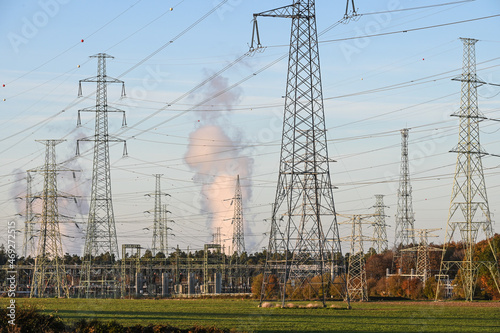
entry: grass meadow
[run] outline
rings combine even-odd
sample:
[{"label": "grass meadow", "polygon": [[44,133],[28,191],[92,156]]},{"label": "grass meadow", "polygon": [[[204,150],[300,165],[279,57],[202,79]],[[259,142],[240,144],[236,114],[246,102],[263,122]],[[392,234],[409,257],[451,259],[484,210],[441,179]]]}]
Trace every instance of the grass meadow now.
[{"label": "grass meadow", "polygon": [[[104,321],[116,321],[123,325],[130,326],[137,324],[169,324],[183,329],[194,325],[209,326],[246,332],[500,332],[500,302],[413,302],[409,301],[389,302],[374,302],[352,303],[352,310],[347,310],[345,303],[337,302],[329,303],[327,308],[310,308],[304,307],[309,303],[293,302],[294,308],[258,307],[258,301],[244,299],[167,299],[163,300],[141,299],[16,299],[17,306],[34,306],[44,314],[56,314],[62,318],[65,323],[73,323],[81,319],[98,319]],[[0,299],[2,307],[7,306],[8,299]]]}]

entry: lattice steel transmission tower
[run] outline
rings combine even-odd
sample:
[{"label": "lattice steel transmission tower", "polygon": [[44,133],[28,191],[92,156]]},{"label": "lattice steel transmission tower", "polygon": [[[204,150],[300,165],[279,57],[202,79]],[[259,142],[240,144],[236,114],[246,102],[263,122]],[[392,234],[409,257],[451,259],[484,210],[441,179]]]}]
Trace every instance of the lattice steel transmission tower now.
[{"label": "lattice steel transmission tower", "polygon": [[[175,222],[172,220],[168,219],[168,213],[172,213],[171,212],[167,210],[167,205],[163,203],[162,215],[163,227],[164,249],[164,253],[166,257],[168,257],[169,251],[169,244],[168,242],[169,230],[172,230],[168,225],[169,222]],[[171,235],[175,236],[174,234]]]},{"label": "lattice steel transmission tower", "polygon": [[429,247],[428,237],[430,236],[437,237],[437,235],[430,234],[434,231],[441,230],[438,228],[434,229],[414,229],[414,233],[418,236],[419,242],[416,249],[417,254],[416,275],[425,283],[431,274],[430,253],[432,251],[439,251],[439,249]]},{"label": "lattice steel transmission tower", "polygon": [[155,256],[159,252],[160,252],[166,255],[168,251],[166,216],[167,211],[162,211],[162,206],[161,197],[169,195],[161,192],[161,178],[162,174],[155,174],[155,191],[153,195],[155,200],[154,211],[154,223],[152,243],[152,255]]},{"label": "lattice steel transmission tower", "polygon": [[23,244],[23,254],[26,259],[29,255],[34,256],[36,251],[35,240],[36,235],[34,229],[36,216],[33,211],[33,207],[32,203],[35,198],[32,194],[32,181],[33,177],[30,171],[27,171],[26,176],[26,186],[25,209],[25,220]]},{"label": "lattice steel transmission tower", "polygon": [[[480,266],[485,266],[491,274],[500,293],[499,283],[498,260],[492,239],[493,231],[482,164],[482,156],[487,155],[480,144],[480,135],[479,123],[486,118],[478,108],[477,87],[484,83],[477,78],[476,71],[475,43],[479,40],[467,38],[461,38],[463,45],[463,63],[462,74],[453,80],[461,81],[461,96],[460,109],[451,116],[459,117],[459,137],[458,144],[451,152],[457,153],[457,159],[454,180],[447,225],[445,244],[443,253],[438,286],[438,292],[443,284],[442,279],[447,277],[451,269],[460,279],[466,301],[473,301],[477,277]],[[445,260],[446,256],[446,251],[453,240],[457,230],[460,234],[465,253],[462,261]],[[491,251],[491,261],[479,261],[475,256],[476,243],[479,231],[483,232]],[[438,298],[439,293],[435,293]]]},{"label": "lattice steel transmission tower", "polygon": [[[335,276],[328,277],[326,273],[333,272],[338,274],[338,267],[342,270],[345,266],[341,262],[341,249],[333,196],[329,164],[332,160],[328,156],[320,67],[317,29],[316,25],[315,0],[294,0],[293,4],[263,12],[254,15],[254,36],[258,35],[256,18],[260,16],[269,17],[291,18],[292,22],[284,112],[280,165],[275,200],[273,207],[270,236],[260,301],[277,297],[283,307],[288,299],[304,297],[302,291],[308,289],[309,297],[321,299],[324,305],[327,291]],[[340,286],[345,296],[345,278]]]},{"label": "lattice steel transmission tower", "polygon": [[[125,117],[125,112],[108,105],[107,98],[107,85],[111,83],[122,83],[122,98],[125,93],[123,81],[107,76],[106,71],[106,59],[114,57],[104,53],[100,53],[90,57],[97,58],[97,76],[84,79],[79,81],[79,96],[81,96],[81,82],[97,82],[96,106],[83,109],[78,111],[78,124],[80,124],[80,112],[95,112],[95,136],[77,140],[77,154],[79,154],[79,141],[89,141],[94,142],[93,159],[93,167],[91,197],[84,252],[84,261],[82,274],[83,284],[88,292],[91,282],[91,275],[92,258],[100,254],[109,253],[110,262],[119,255],[112,199],[109,151],[109,142],[124,142],[124,148],[123,155],[127,154],[125,141],[114,137],[108,133],[108,112],[119,112],[123,114],[122,126],[126,126]],[[99,283],[108,280],[108,276],[100,276]],[[114,271],[111,275],[111,279],[117,279]]]},{"label": "lattice steel transmission tower", "polygon": [[217,227],[216,226],[215,231],[212,235],[212,243],[215,244],[216,244],[222,247],[222,240],[221,227]]},{"label": "lattice steel transmission tower", "polygon": [[387,225],[385,221],[386,216],[385,213],[385,208],[388,207],[384,205],[383,195],[378,194],[374,196],[376,200],[374,206],[375,210],[374,219],[374,223],[372,224],[373,230],[373,241],[372,246],[375,251],[379,254],[388,249],[388,242],[386,229]]},{"label": "lattice steel transmission tower", "polygon": [[233,199],[234,211],[232,222],[233,229],[232,246],[232,252],[239,255],[246,251],[245,249],[244,232],[243,217],[242,198],[239,175],[237,175],[237,179],[235,191],[235,195]]},{"label": "lattice steel transmission tower", "polygon": [[410,182],[410,174],[408,152],[408,148],[409,128],[401,129],[401,155],[400,174],[398,194],[398,202],[395,231],[395,241],[394,245],[395,249],[394,263],[398,266],[402,273],[407,273],[414,262],[414,253],[400,250],[415,243],[415,237],[413,233],[414,227],[414,215],[412,201],[412,190]]},{"label": "lattice steel transmission tower", "polygon": [[401,136],[402,140],[401,145],[401,153],[400,176],[398,194],[398,203],[396,219],[395,247],[402,246],[407,246],[415,243],[415,238],[412,231],[414,228],[414,215],[412,201],[412,190],[410,182],[410,174],[408,152],[408,147],[409,129],[406,128],[401,130]]},{"label": "lattice steel transmission tower", "polygon": [[243,217],[242,196],[239,174],[237,176],[234,197],[231,199],[231,203],[234,207],[234,211],[232,221],[231,223],[233,228],[232,243],[229,253],[231,255],[228,273],[228,281],[231,288],[232,292],[244,292],[244,288],[245,284],[248,280],[248,269],[241,264],[241,257],[242,253],[246,252],[245,246]]},{"label": "lattice steel transmission tower", "polygon": [[56,163],[56,159],[55,146],[65,140],[48,140],[44,141],[37,141],[46,144],[45,159],[45,163],[43,167],[33,171],[40,171],[44,174],[43,190],[41,194],[42,204],[42,211],[40,219],[40,230],[38,234],[38,241],[30,293],[30,297],[40,297],[46,294],[48,288],[53,289],[53,295],[60,297],[69,297],[69,293],[67,285],[65,268],[62,260],[64,254],[63,250],[59,225],[58,199],[59,195],[57,188],[57,172],[60,171]]},{"label": "lattice steel transmission tower", "polygon": [[[364,243],[367,239],[363,235],[362,224],[368,222],[363,222],[365,219],[374,217],[374,215],[352,215],[348,223],[352,226],[351,236],[348,238],[350,241],[350,254],[348,259],[347,276],[347,289],[351,300],[364,301],[368,301],[368,293],[366,275],[365,260]],[[373,225],[372,221],[367,223]]]}]

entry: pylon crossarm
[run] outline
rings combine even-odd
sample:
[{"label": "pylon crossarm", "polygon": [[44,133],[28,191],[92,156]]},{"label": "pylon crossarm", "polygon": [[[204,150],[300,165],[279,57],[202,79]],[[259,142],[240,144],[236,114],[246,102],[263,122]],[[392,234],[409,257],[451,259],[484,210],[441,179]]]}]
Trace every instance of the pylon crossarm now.
[{"label": "pylon crossarm", "polygon": [[289,5],[277,8],[271,10],[253,14],[253,23],[252,38],[250,47],[249,51],[252,52],[263,48],[260,40],[260,34],[259,34],[257,17],[267,17],[290,18],[311,18],[315,15],[308,15],[294,14],[294,10],[297,6],[297,2],[296,4]]},{"label": "pylon crossarm", "polygon": [[[122,113],[122,127],[126,127],[127,126],[126,117],[126,113],[125,111],[108,105],[106,108],[105,112],[111,112]],[[83,112],[96,112],[96,108],[94,107],[90,107],[78,110],[77,127],[81,127],[81,117],[80,113]]]},{"label": "pylon crossarm", "polygon": [[120,80],[116,78],[110,77],[106,75],[102,76],[95,76],[80,80],[79,81],[80,85],[83,82],[103,82],[103,81],[107,83],[119,83],[124,84],[124,81]]},{"label": "pylon crossarm", "polygon": [[[464,75],[454,78],[450,79],[453,81],[467,82],[471,82],[475,83],[476,85],[476,87],[478,87],[485,84],[489,84],[489,83],[486,82],[481,80],[478,80],[476,76],[473,80],[472,82],[471,80],[471,78],[467,76],[462,76]],[[490,84],[491,85],[497,85],[495,84]]]},{"label": "pylon crossarm", "polygon": [[[305,16],[300,16],[300,14],[294,14],[294,10],[297,6],[294,4],[290,5],[288,5],[280,7],[266,11],[254,14],[254,18],[259,17],[257,16],[266,17],[270,17],[289,18],[296,18],[303,17]],[[312,16],[307,16],[308,19]]]}]

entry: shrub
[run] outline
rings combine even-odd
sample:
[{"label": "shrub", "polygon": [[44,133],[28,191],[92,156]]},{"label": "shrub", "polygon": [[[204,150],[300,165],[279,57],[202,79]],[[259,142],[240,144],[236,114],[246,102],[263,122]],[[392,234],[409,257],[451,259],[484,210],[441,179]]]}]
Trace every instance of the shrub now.
[{"label": "shrub", "polygon": [[387,279],[386,277],[383,277],[379,280],[378,280],[375,286],[376,287],[373,287],[372,291],[374,295],[384,296],[388,296]]},{"label": "shrub", "polygon": [[16,326],[13,326],[8,323],[7,309],[0,309],[0,333],[6,332],[33,333],[53,333],[64,332],[87,333],[182,333],[186,333],[190,332],[197,333],[227,333],[231,331],[212,327],[193,326],[187,329],[182,329],[167,325],[149,325],[147,326],[137,325],[130,327],[126,327],[115,321],[106,322],[94,319],[90,321],[85,320],[81,320],[72,325],[65,325],[58,315],[48,315],[38,312],[35,307],[18,307],[16,310]]},{"label": "shrub", "polygon": [[412,278],[414,279],[405,279],[402,284],[402,288],[404,289],[406,297],[410,298],[411,299],[419,299],[423,298],[423,287],[422,282],[418,279]]},{"label": "shrub", "polygon": [[[276,297],[279,288],[279,284],[276,275],[269,275],[265,287],[265,292],[264,299],[271,299]],[[263,274],[261,273],[253,278],[251,290],[252,290],[252,296],[255,298],[260,298],[261,296],[263,280]]]},{"label": "shrub", "polygon": [[398,275],[394,275],[396,276],[391,276],[386,280],[387,282],[387,290],[390,296],[397,297],[403,297],[405,296],[405,292],[402,286],[403,282],[403,278]]},{"label": "shrub", "polygon": [[[35,307],[28,306],[24,307],[17,307],[15,314],[15,331],[26,333],[55,332],[60,332],[65,330],[65,326],[59,316],[51,314],[50,315],[39,313]],[[0,311],[0,332],[9,332],[13,327],[7,322],[11,319],[8,316],[8,309],[2,308]]]},{"label": "shrub", "polygon": [[254,277],[253,278],[251,287],[252,295],[255,298],[260,298],[262,285],[263,278],[263,274],[261,273]]},{"label": "shrub", "polygon": [[423,295],[428,299],[430,300],[434,300],[435,298],[437,286],[437,281],[432,277],[426,280],[423,291]]},{"label": "shrub", "polygon": [[377,284],[379,280],[378,280],[374,278],[368,278],[367,281],[367,287],[368,295],[371,296],[376,296],[377,294],[377,289],[376,291]]}]

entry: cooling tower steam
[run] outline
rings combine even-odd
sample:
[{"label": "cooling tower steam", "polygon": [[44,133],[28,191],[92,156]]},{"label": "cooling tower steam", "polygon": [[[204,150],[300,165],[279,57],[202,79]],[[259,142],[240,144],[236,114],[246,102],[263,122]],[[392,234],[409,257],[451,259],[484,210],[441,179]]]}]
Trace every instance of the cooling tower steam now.
[{"label": "cooling tower steam", "polygon": [[[184,158],[185,162],[195,174],[192,180],[201,185],[199,203],[201,212],[207,216],[206,224],[210,234],[215,233],[220,226],[222,243],[228,253],[232,240],[232,227],[230,219],[233,215],[233,209],[230,205],[231,200],[234,196],[235,192],[236,176],[240,176],[242,188],[243,207],[251,199],[250,181],[253,164],[253,160],[250,156],[249,149],[245,147],[242,141],[244,134],[241,128],[232,124],[231,114],[233,106],[239,102],[241,93],[240,89],[233,89],[210,101],[213,106],[209,108],[203,104],[196,112],[196,128],[189,134],[189,146]],[[200,94],[192,97],[197,101],[205,100],[228,87],[228,79],[220,76],[212,80]],[[207,240],[211,240],[211,235],[207,235]]]}]

